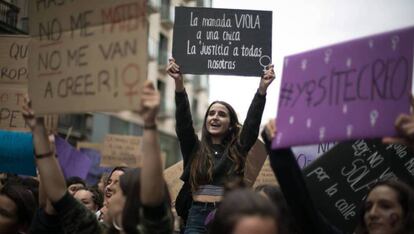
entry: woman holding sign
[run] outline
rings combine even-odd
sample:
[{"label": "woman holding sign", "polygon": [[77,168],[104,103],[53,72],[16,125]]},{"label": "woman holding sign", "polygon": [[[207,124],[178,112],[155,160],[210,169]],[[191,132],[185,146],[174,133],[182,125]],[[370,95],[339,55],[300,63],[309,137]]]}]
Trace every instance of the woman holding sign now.
[{"label": "woman holding sign", "polygon": [[108,201],[108,212],[111,222],[104,225],[97,220],[95,213],[90,211],[67,192],[65,181],[54,152],[51,147],[43,122],[43,118],[36,117],[28,102],[23,107],[23,114],[27,124],[32,129],[35,158],[44,190],[56,213],[53,218],[59,222],[52,223],[50,214],[37,213],[32,224],[31,233],[51,233],[51,226],[65,233],[82,233],[86,234],[115,233],[138,234],[153,233],[168,234],[172,232],[172,218],[169,195],[164,182],[156,122],[155,122],[160,102],[160,95],[155,89],[152,83],[148,82],[144,86],[140,98],[142,108],[139,113],[144,121],[144,128],[142,140],[142,167],[129,170],[119,178],[119,183],[113,186],[117,192],[113,194]]},{"label": "woman holding sign", "polygon": [[192,118],[188,99],[179,65],[175,63],[175,59],[170,59],[167,69],[168,74],[174,79],[175,83],[176,121],[176,131],[180,144],[184,162],[184,171],[181,178],[191,189],[193,201],[189,210],[185,233],[205,233],[206,229],[204,225],[204,221],[208,214],[216,208],[217,204],[221,201],[223,192],[223,186],[226,180],[232,177],[243,177],[246,157],[250,149],[254,144],[257,139],[262,115],[266,100],[266,92],[269,85],[271,84],[275,77],[273,66],[269,66],[265,73],[261,78],[259,87],[250,106],[246,119],[242,127],[238,121],[237,115],[233,108],[227,103],[222,101],[215,101],[208,107],[203,123],[201,140],[199,140],[193,127]]}]

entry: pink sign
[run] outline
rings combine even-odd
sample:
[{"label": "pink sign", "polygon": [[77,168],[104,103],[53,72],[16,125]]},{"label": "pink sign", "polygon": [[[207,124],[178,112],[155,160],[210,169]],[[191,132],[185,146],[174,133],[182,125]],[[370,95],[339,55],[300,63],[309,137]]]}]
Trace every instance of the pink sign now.
[{"label": "pink sign", "polygon": [[272,148],[281,148],[296,145],[303,145],[352,139],[380,137],[395,135],[394,122],[399,113],[409,113],[411,85],[413,74],[413,57],[414,27],[385,33],[371,36],[285,57],[277,119],[278,132],[272,143]]}]

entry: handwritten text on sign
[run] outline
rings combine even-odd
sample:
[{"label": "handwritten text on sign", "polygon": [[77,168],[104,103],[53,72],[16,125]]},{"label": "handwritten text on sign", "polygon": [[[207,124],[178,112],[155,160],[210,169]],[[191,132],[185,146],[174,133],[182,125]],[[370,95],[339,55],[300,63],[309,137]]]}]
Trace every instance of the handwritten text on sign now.
[{"label": "handwritten text on sign", "polygon": [[28,80],[28,71],[27,66],[29,54],[28,46],[30,38],[26,36],[6,35],[1,35],[0,38],[0,83],[26,84]]},{"label": "handwritten text on sign", "polygon": [[303,53],[285,57],[277,120],[278,132],[273,142],[273,148],[340,140],[370,137],[378,137],[395,134],[394,123],[397,115],[409,111],[409,97],[413,72],[413,50],[414,28],[410,28],[372,36]]},{"label": "handwritten text on sign", "polygon": [[140,159],[141,155],[140,146],[141,137],[132,136],[116,135],[110,134],[105,137],[104,142],[102,154],[101,165],[108,166],[118,166],[122,165],[130,167],[136,167],[140,165]]},{"label": "handwritten text on sign", "polygon": [[173,56],[180,65],[182,73],[201,74],[225,74],[258,76],[262,74],[264,69],[271,61],[272,16],[272,12],[266,11],[255,11],[223,9],[201,8],[176,7],[175,17],[173,47]]},{"label": "handwritten text on sign", "polygon": [[3,84],[0,88],[0,129],[11,130],[28,130],[22,115],[22,108],[24,97],[27,93],[27,89],[22,85],[7,85]]},{"label": "handwritten text on sign", "polygon": [[358,211],[362,201],[370,187],[379,180],[393,179],[397,178],[405,181],[408,183],[414,183],[414,158],[411,152],[409,153],[406,146],[398,145],[382,145],[379,140],[374,141],[360,140],[350,142],[338,144],[326,154],[304,169],[305,179],[311,194],[319,210],[333,223],[342,230],[346,230],[350,232],[354,231]]},{"label": "handwritten text on sign", "polygon": [[31,1],[31,32],[34,36],[31,45],[30,66],[31,70],[30,79],[30,95],[33,100],[33,106],[37,113],[80,112],[97,110],[104,111],[110,111],[130,109],[138,109],[139,93],[142,81],[146,79],[147,35],[146,0],[110,0],[100,1],[94,0],[92,1],[68,1],[63,4],[45,3],[46,1]]}]

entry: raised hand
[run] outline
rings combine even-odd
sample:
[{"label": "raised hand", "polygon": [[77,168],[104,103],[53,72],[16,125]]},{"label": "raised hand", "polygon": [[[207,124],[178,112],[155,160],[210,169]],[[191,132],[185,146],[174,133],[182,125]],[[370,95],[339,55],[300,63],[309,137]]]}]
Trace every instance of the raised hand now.
[{"label": "raised hand", "polygon": [[400,114],[397,118],[395,122],[395,126],[396,130],[399,135],[399,137],[384,137],[383,139],[383,143],[388,144],[404,144],[409,146],[414,149],[414,115]]},{"label": "raised hand", "polygon": [[31,131],[35,130],[36,127],[44,127],[44,118],[42,117],[36,117],[34,112],[31,106],[31,102],[27,96],[25,96],[22,108],[23,109],[22,114],[27,125],[31,130]]},{"label": "raised hand", "polygon": [[166,70],[170,77],[171,77],[175,80],[176,90],[180,92],[184,90],[184,86],[183,77],[180,71],[180,67],[179,65],[175,63],[175,59],[171,58],[170,60],[169,58],[169,62],[167,66]]},{"label": "raised hand", "polygon": [[138,112],[141,116],[143,118],[145,126],[146,125],[155,125],[156,117],[157,114],[159,109],[160,103],[160,94],[155,88],[152,82],[148,81],[147,80],[145,84],[144,84],[141,96],[141,108]]},{"label": "raised hand", "polygon": [[266,71],[262,77],[261,78],[260,84],[259,87],[259,93],[263,95],[265,95],[268,87],[272,83],[275,78],[274,67],[273,63],[272,65],[267,66]]}]

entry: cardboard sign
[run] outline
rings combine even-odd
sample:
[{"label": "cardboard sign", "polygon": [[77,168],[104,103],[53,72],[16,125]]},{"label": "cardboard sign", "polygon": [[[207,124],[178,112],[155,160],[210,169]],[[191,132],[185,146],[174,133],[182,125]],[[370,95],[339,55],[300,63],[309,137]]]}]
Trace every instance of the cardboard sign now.
[{"label": "cardboard sign", "polygon": [[77,176],[85,180],[90,169],[92,164],[90,159],[85,155],[72,146],[65,140],[59,136],[55,136],[55,142],[56,152],[60,166],[61,166],[63,173],[66,178]]},{"label": "cardboard sign", "polygon": [[5,131],[0,130],[0,172],[14,173],[23,175],[36,176],[36,169],[33,152],[33,147],[32,134],[28,133]]},{"label": "cardboard sign", "polygon": [[268,158],[267,158],[261,169],[259,174],[257,178],[254,183],[253,187],[256,187],[260,185],[270,184],[271,185],[278,185],[275,174],[274,174],[272,169],[270,166],[270,162]]},{"label": "cardboard sign", "polygon": [[385,145],[381,144],[381,140],[357,140],[338,144],[327,153],[318,159],[312,164],[303,170],[306,182],[315,205],[331,223],[335,225],[341,230],[352,233],[356,225],[357,217],[362,201],[366,195],[369,186],[382,179],[387,179],[398,178],[414,186],[414,154],[408,151],[406,146],[398,145]]},{"label": "cardboard sign", "polygon": [[141,142],[141,138],[136,136],[129,136],[121,135],[109,134],[105,137],[103,146],[101,164],[103,166],[122,166],[122,165],[130,167],[139,167],[141,163],[141,150],[140,146]]},{"label": "cardboard sign", "polygon": [[256,142],[250,150],[247,156],[246,162],[245,165],[244,180],[247,186],[251,186],[255,183],[256,179],[261,171],[265,162],[267,155],[266,149],[264,143],[259,140],[256,141]]},{"label": "cardboard sign", "polygon": [[20,130],[29,131],[25,123],[24,119],[22,115],[22,108],[24,97],[27,93],[27,89],[22,85],[15,85],[1,84],[0,91],[0,129],[11,130]]},{"label": "cardboard sign", "polygon": [[413,76],[413,51],[414,27],[367,37],[291,56],[285,58],[281,87],[277,120],[278,132],[272,143],[272,148],[280,148],[295,145],[304,145],[316,143],[337,141],[348,139],[370,138],[395,135],[394,121],[400,113],[409,113],[411,84]]},{"label": "cardboard sign", "polygon": [[30,40],[29,36],[9,35],[0,35],[0,84],[3,85],[4,83],[19,84],[23,85],[27,84],[28,80],[28,62],[29,52],[28,44]]},{"label": "cardboard sign", "polygon": [[164,176],[167,186],[169,190],[170,196],[173,202],[174,203],[179,192],[181,188],[184,183],[180,178],[180,177],[183,172],[183,162],[182,160],[164,170]]},{"label": "cardboard sign", "polygon": [[173,56],[180,67],[182,73],[199,74],[217,74],[232,75],[255,76],[261,76],[265,67],[271,63],[272,21],[272,12],[268,11],[235,10],[227,9],[202,8],[175,7],[175,19],[173,35]]},{"label": "cardboard sign", "polygon": [[147,39],[148,25],[146,15],[146,0],[92,0],[90,1],[66,1],[58,3],[54,1],[30,1],[30,31],[33,36],[30,46],[31,50],[29,65],[30,70],[29,93],[33,103],[33,107],[37,114],[54,113],[68,113],[92,111],[110,111],[138,109],[140,88],[147,75]]}]

